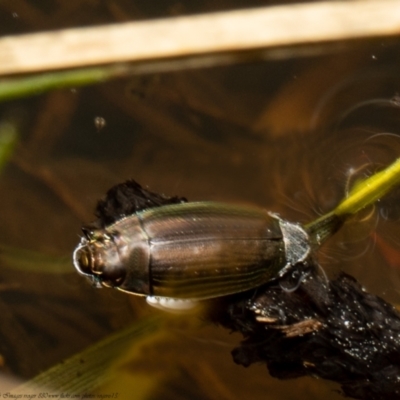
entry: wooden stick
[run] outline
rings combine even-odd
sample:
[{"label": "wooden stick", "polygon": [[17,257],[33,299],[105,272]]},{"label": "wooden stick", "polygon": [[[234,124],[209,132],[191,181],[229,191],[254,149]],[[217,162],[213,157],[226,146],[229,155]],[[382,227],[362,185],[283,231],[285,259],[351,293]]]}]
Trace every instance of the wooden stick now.
[{"label": "wooden stick", "polygon": [[219,64],[218,55],[225,55],[225,63],[227,53],[342,40],[396,35],[400,34],[400,8],[398,0],[349,0],[291,5],[232,11],[192,16],[74,29],[4,38],[0,39],[0,75],[34,72],[46,70],[88,66],[118,62],[165,62],[171,60],[213,55],[212,65]]}]

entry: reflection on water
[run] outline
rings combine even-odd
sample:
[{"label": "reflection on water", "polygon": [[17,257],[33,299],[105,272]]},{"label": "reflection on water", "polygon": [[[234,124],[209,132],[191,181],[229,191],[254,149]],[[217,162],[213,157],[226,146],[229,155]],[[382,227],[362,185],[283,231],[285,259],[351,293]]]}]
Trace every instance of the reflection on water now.
[{"label": "reflection on water", "polygon": [[[108,290],[96,290],[76,274],[71,264],[69,273],[53,273],[47,269],[49,258],[65,260],[76,244],[82,222],[90,221],[95,203],[114,184],[133,178],[157,192],[184,196],[191,200],[220,200],[256,204],[278,212],[294,221],[307,222],[334,207],[353,185],[400,155],[399,107],[391,100],[399,91],[400,81],[387,67],[388,62],[396,62],[398,43],[373,43],[363,48],[349,47],[334,56],[166,74],[110,83],[86,89],[59,91],[28,100],[1,105],[1,115],[23,115],[21,140],[12,160],[0,177],[0,245],[9,251],[0,254],[0,308],[1,312],[0,347],[2,371],[24,378],[31,377],[109,334],[157,312],[147,306],[143,300]],[[149,398],[194,399],[264,399],[267,393],[269,399],[341,399],[330,383],[306,379],[294,380],[288,384],[270,378],[264,366],[256,366],[246,369],[232,364],[230,350],[240,338],[213,326],[194,327],[183,319],[166,327],[168,339],[148,343],[123,364],[126,375],[120,382],[107,384],[108,392],[134,391],[128,373],[140,371],[153,379]],[[399,303],[400,256],[398,190],[349,224],[326,245],[319,255],[321,263],[328,275],[343,270],[354,275],[371,291],[394,303]],[[113,13],[120,16],[128,2],[113,2]],[[21,261],[15,268],[15,254],[8,249],[24,249],[35,253],[16,252]],[[18,11],[25,30],[30,21]],[[103,14],[95,18],[103,21],[110,17],[103,8]],[[70,15],[80,9],[71,1]],[[99,127],[99,116],[107,123]],[[31,30],[40,29],[37,21]],[[82,19],[90,18],[83,10]]]},{"label": "reflection on water", "polygon": [[[332,202],[337,203],[339,198],[348,194],[352,187],[394,161],[400,155],[400,136],[394,122],[399,120],[399,107],[389,99],[385,101],[373,99],[368,102],[358,103],[344,118],[342,114],[329,136],[320,142],[318,146],[319,155],[309,171],[309,177],[318,167],[322,181],[318,187],[313,180],[307,187],[311,195],[304,197],[312,198],[319,212],[323,213],[332,208]],[[397,262],[393,261],[393,252],[399,251],[395,239],[398,234],[398,203],[399,189],[393,192],[351,220],[329,243],[322,251],[321,258],[322,265],[332,265],[331,271],[345,270],[353,274],[370,290],[376,293],[385,293],[391,301],[398,302],[398,280],[400,272]],[[389,264],[387,254],[388,250],[387,241],[391,243],[390,251],[392,255]],[[330,187],[325,194],[324,187]],[[377,277],[376,272],[379,267],[380,272]],[[357,117],[351,113],[358,113]]]}]

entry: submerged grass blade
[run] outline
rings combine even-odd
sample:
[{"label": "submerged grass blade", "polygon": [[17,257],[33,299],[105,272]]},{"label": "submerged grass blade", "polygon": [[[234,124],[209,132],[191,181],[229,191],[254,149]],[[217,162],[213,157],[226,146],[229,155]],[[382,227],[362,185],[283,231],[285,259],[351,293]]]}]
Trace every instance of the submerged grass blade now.
[{"label": "submerged grass blade", "polygon": [[[159,334],[161,325],[160,318],[148,318],[133,325],[128,328],[110,336],[76,355],[42,373],[26,383],[12,390],[12,395],[25,394],[33,394],[45,391],[60,395],[60,393],[68,394],[72,397],[81,398],[81,394],[92,394],[117,377],[118,371],[112,368],[115,361],[133,347],[140,348],[143,342],[147,343]],[[154,384],[154,377],[144,375],[144,373],[137,377],[137,383],[138,393],[142,393],[141,397],[135,396],[135,400],[144,399]],[[135,375],[130,377],[135,380]]]},{"label": "submerged grass blade", "polygon": [[26,272],[60,274],[73,273],[72,261],[70,256],[66,257],[60,257],[48,255],[39,252],[6,246],[0,243],[0,262],[2,266]]}]

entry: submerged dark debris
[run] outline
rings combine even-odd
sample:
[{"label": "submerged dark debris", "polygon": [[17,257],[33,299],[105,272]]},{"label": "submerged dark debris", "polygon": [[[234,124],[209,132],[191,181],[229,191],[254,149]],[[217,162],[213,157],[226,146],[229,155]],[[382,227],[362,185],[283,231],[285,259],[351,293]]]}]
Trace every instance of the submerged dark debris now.
[{"label": "submerged dark debris", "polygon": [[96,207],[95,214],[98,219],[97,224],[104,226],[111,224],[126,216],[131,215],[138,211],[153,207],[170,204],[177,204],[187,202],[187,198],[175,196],[170,197],[152,192],[144,188],[138,183],[132,179],[120,184],[119,184],[111,188],[106,194],[105,198],[99,201]]},{"label": "submerged dark debris", "polygon": [[[358,399],[381,400],[400,399],[400,314],[394,307],[377,296],[367,293],[353,277],[343,273],[336,279],[328,282],[323,275],[317,273],[318,269],[316,264],[307,267],[309,276],[301,283],[298,289],[290,292],[286,288],[286,276],[247,294],[246,298],[232,299],[210,317],[230,330],[241,332],[246,339],[232,353],[235,362],[247,367],[255,363],[265,363],[271,375],[280,379],[286,379],[304,376],[312,376],[339,382],[344,395]],[[304,270],[303,264],[296,267]]]}]

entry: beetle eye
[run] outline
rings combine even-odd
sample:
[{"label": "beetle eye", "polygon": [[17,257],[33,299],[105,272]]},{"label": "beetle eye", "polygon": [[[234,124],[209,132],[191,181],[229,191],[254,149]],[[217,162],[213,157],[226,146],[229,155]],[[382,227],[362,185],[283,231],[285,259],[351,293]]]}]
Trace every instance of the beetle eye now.
[{"label": "beetle eye", "polygon": [[79,247],[74,253],[74,264],[77,270],[81,273],[87,275],[91,275],[92,273],[93,266],[94,262],[92,255],[88,247],[82,246],[84,247]]},{"label": "beetle eye", "polygon": [[113,265],[112,267],[107,267],[103,269],[100,275],[102,282],[105,286],[116,287],[122,284],[124,280],[126,275],[126,271],[124,267],[122,266],[117,266]]}]

